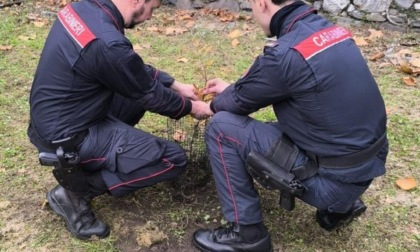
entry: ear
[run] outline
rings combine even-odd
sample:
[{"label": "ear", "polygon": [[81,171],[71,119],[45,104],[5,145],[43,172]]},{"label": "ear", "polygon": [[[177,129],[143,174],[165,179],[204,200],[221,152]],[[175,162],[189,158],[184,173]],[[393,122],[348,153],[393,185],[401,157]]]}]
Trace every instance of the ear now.
[{"label": "ear", "polygon": [[132,4],[133,6],[144,5],[145,1],[146,0],[132,0]]},{"label": "ear", "polygon": [[255,0],[257,8],[261,11],[263,11],[267,8],[267,4],[266,1],[272,1],[270,0]]}]

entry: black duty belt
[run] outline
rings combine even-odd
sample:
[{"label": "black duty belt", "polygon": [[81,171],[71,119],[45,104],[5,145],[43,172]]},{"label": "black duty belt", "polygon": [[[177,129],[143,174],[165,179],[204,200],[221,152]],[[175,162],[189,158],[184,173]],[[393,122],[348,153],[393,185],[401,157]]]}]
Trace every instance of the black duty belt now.
[{"label": "black duty belt", "polygon": [[78,133],[72,137],[73,144],[76,146],[77,146],[81,143],[83,142],[86,137],[88,133],[88,130],[84,130],[84,131]]},{"label": "black duty belt", "polygon": [[357,166],[365,163],[378,154],[385,144],[387,140],[386,133],[384,133],[375,143],[368,148],[358,152],[343,156],[335,157],[319,157],[311,153],[306,153],[310,158],[316,162],[319,167],[332,168],[347,168]]},{"label": "black duty belt", "polygon": [[[68,142],[69,140],[73,146],[73,147],[77,147],[79,144],[83,142],[86,137],[88,133],[88,131],[87,129],[83,131],[75,134],[68,138]],[[57,148],[58,148],[60,144],[55,143],[58,142],[63,142],[61,141],[66,139],[61,139],[63,140],[49,141],[43,141],[39,142],[43,147],[52,151],[55,152]]]}]

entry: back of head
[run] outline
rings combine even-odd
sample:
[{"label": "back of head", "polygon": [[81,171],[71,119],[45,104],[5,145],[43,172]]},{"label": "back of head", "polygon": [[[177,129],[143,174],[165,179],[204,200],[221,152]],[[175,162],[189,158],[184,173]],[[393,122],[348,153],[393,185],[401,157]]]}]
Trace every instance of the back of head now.
[{"label": "back of head", "polygon": [[271,0],[272,3],[279,6],[280,5],[282,5],[286,3],[292,3],[297,1],[299,0]]}]

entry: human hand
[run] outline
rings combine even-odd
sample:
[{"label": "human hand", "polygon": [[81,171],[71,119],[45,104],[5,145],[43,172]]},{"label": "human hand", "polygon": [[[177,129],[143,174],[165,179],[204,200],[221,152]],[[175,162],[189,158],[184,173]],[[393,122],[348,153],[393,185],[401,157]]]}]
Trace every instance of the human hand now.
[{"label": "human hand", "polygon": [[203,94],[212,94],[210,93],[217,95],[224,91],[229,85],[228,83],[224,81],[219,78],[209,80],[206,84],[206,87],[204,91],[203,90]]},{"label": "human hand", "polygon": [[192,109],[191,110],[190,115],[196,119],[201,120],[208,118],[210,116],[214,114],[210,108],[210,104],[202,101],[191,101],[192,105]]},{"label": "human hand", "polygon": [[200,100],[196,92],[196,87],[195,89],[194,85],[181,83],[175,80],[173,84],[171,86],[172,89],[182,96],[183,96],[188,99],[196,101]]}]

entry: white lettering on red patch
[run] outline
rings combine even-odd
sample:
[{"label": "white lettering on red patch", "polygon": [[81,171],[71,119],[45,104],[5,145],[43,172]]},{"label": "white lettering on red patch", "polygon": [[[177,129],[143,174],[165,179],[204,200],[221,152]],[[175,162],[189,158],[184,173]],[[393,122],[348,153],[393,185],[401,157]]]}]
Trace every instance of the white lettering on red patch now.
[{"label": "white lettering on red patch", "polygon": [[319,53],[334,45],[352,37],[350,32],[345,29],[337,26],[333,26],[326,29],[320,31],[307,38],[294,47],[294,48],[302,54],[303,57],[307,60]]},{"label": "white lettering on red patch", "polygon": [[82,48],[83,48],[91,41],[97,37],[93,34],[83,21],[77,14],[70,5],[68,5],[58,12],[58,16],[59,20],[69,33]]}]

